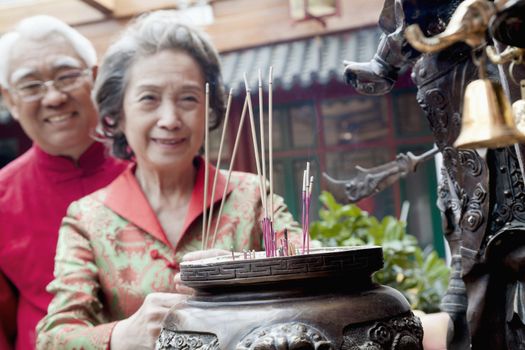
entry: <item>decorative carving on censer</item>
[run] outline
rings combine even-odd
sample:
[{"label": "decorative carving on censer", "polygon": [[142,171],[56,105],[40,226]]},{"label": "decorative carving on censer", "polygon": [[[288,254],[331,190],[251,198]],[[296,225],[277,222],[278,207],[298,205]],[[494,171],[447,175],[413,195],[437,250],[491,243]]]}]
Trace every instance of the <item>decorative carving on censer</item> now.
[{"label": "decorative carving on censer", "polygon": [[236,348],[236,350],[269,350],[280,349],[299,350],[303,349],[320,350],[335,350],[330,341],[315,328],[299,322],[289,322],[291,323],[277,324],[256,329],[245,337]]},{"label": "decorative carving on censer", "polygon": [[220,350],[217,337],[213,334],[208,333],[186,332],[182,332],[167,330],[161,333],[156,343],[156,350],[172,350],[176,349],[183,350]]},{"label": "decorative carving on censer", "polygon": [[344,340],[340,350],[359,350],[363,349],[372,350],[381,350],[414,349],[418,349],[420,341],[423,335],[421,324],[418,318],[412,315],[408,315],[380,322],[375,322],[364,325],[352,326],[346,327],[344,331]]},{"label": "decorative carving on censer", "polygon": [[340,248],[332,248],[330,254],[315,254],[297,255],[292,259],[286,256],[269,259],[261,259],[260,254],[258,259],[251,259],[243,260],[239,253],[235,260],[228,259],[218,260],[216,264],[198,265],[187,265],[181,271],[181,278],[189,287],[207,289],[231,284],[231,288],[238,288],[244,284],[266,284],[270,281],[277,281],[288,282],[298,279],[302,280],[309,279],[314,279],[319,277],[332,278],[354,273],[361,274],[369,274],[381,268],[383,263],[380,250],[374,249]]},{"label": "decorative carving on censer", "polygon": [[371,274],[383,267],[381,247],[342,247],[334,248],[314,249],[303,255],[266,257],[265,252],[258,252],[248,258],[241,253],[220,257],[181,263],[181,279],[186,285],[195,289],[197,293],[188,300],[173,307],[164,321],[156,350],[171,350],[216,349],[227,350],[271,350],[278,349],[301,350],[391,349],[401,350],[422,349],[423,332],[419,319],[412,314],[409,304],[401,293],[389,287],[378,285],[372,282]]}]

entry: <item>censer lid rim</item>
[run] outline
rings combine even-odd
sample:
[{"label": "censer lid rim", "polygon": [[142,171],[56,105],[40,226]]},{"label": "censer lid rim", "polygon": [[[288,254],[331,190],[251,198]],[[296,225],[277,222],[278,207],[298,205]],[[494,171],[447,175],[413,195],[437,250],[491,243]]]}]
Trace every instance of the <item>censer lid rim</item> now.
[{"label": "censer lid rim", "polygon": [[301,254],[286,256],[282,256],[266,257],[264,251],[255,251],[256,257],[244,260],[243,256],[244,252],[233,252],[236,260],[232,260],[232,254],[227,254],[203,259],[188,261],[184,261],[180,263],[181,268],[186,267],[197,266],[202,267],[208,265],[217,265],[223,263],[230,263],[234,261],[252,261],[250,262],[284,259],[297,259],[297,257],[314,257],[325,254],[332,254],[348,252],[362,252],[380,250],[382,253],[382,247],[375,245],[363,245],[361,246],[351,246],[329,247],[325,247],[310,249],[310,253],[306,254]]},{"label": "censer lid rim", "polygon": [[231,255],[196,261],[189,261],[181,265],[181,279],[183,283],[192,288],[201,289],[240,288],[245,286],[274,285],[284,283],[299,283],[316,280],[330,281],[328,280],[346,281],[346,277],[351,276],[355,279],[362,278],[371,283],[370,276],[383,267],[383,255],[381,246],[357,246],[355,247],[347,247],[325,248],[310,250],[310,254],[266,258],[265,252],[259,252],[260,258],[250,259],[247,254],[245,259],[243,253],[234,256],[235,260]]}]

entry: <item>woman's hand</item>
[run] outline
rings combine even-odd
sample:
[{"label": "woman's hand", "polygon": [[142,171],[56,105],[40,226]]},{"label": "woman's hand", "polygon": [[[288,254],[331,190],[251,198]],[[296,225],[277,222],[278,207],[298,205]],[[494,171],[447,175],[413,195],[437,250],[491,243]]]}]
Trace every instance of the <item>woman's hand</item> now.
[{"label": "woman's hand", "polygon": [[185,300],[187,296],[178,294],[166,293],[154,293],[147,295],[141,307],[132,315],[128,318],[118,322],[115,326],[111,335],[110,350],[133,349],[153,349],[160,332],[162,321],[171,307]]},{"label": "woman's hand", "polygon": [[423,347],[426,350],[446,350],[447,346],[447,337],[451,326],[452,328],[452,321],[449,315],[444,312],[433,313],[427,314],[414,310],[414,314],[420,318],[424,330]]},{"label": "woman's hand", "polygon": [[[231,254],[231,252],[225,250],[219,249],[210,249],[208,250],[201,250],[188,253],[182,257],[182,261],[193,261],[202,259],[211,258],[219,256]],[[175,288],[176,292],[181,294],[192,295],[194,294],[194,290],[192,288],[185,286],[181,280],[180,273],[177,273],[174,278]]]}]

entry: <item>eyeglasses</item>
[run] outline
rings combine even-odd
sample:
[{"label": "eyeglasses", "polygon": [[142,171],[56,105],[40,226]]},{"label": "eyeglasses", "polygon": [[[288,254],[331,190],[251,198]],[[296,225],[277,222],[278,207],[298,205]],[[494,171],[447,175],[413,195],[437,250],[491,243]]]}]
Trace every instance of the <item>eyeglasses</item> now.
[{"label": "eyeglasses", "polygon": [[45,94],[50,86],[52,86],[57,90],[64,93],[72,91],[81,86],[83,77],[89,75],[92,71],[91,67],[83,70],[71,70],[58,75],[55,79],[46,81],[35,80],[31,81],[23,82],[13,87],[13,89],[21,99],[27,102],[35,101],[41,99]]}]

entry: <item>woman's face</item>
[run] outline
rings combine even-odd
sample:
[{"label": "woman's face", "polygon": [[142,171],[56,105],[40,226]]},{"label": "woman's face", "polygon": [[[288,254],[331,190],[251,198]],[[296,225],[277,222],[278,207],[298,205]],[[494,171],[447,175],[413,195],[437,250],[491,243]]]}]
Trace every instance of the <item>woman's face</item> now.
[{"label": "woman's face", "polygon": [[203,74],[197,62],[185,52],[164,50],[153,55],[142,58],[136,61],[131,68],[128,85],[124,97],[124,115],[123,130],[128,142],[136,157],[137,165],[155,170],[178,169],[189,169],[203,142],[205,123],[204,119],[205,109],[205,84]]}]

